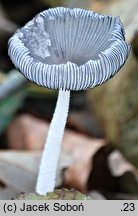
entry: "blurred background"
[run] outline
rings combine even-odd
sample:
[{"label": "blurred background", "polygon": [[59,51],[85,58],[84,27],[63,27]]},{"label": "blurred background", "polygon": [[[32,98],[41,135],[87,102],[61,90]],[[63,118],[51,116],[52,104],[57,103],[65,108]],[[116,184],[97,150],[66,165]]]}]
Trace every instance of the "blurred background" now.
[{"label": "blurred background", "polygon": [[58,6],[86,8],[101,13],[120,17],[125,27],[126,37],[127,42],[132,44],[132,49],[129,58],[124,66],[118,74],[112,79],[100,86],[88,91],[72,92],[69,115],[64,137],[57,176],[56,188],[74,188],[82,192],[90,195],[94,199],[138,199],[138,11],[138,0],[131,0],[131,5],[129,0],[67,0],[14,0],[10,1],[6,0],[0,0],[0,199],[10,199],[17,196],[22,192],[34,192],[38,168],[41,154],[57,99],[57,91],[50,90],[38,86],[25,79],[15,68],[8,56],[7,49],[8,40],[12,35],[16,29],[22,26],[31,19],[38,13],[49,8]]}]

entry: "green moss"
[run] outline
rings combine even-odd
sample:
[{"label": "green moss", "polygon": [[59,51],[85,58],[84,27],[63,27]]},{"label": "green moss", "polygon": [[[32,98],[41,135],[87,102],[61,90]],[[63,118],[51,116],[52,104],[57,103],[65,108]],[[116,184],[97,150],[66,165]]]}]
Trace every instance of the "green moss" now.
[{"label": "green moss", "polygon": [[57,189],[53,192],[46,193],[48,194],[44,196],[43,195],[39,195],[35,193],[27,193],[19,196],[17,199],[22,200],[91,200],[91,197],[87,196],[86,195],[79,192],[74,189],[69,190],[67,189]]}]

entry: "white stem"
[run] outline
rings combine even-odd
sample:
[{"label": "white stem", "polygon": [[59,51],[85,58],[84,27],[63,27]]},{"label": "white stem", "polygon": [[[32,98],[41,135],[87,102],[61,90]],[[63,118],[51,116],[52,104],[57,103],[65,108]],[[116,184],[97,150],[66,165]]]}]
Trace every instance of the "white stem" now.
[{"label": "white stem", "polygon": [[56,178],[56,174],[58,163],[61,145],[64,132],[64,129],[66,124],[66,120],[68,115],[69,103],[70,95],[70,91],[59,90],[59,93],[57,102],[55,110],[49,129],[47,140],[44,146],[44,148],[40,164],[40,166],[36,187],[36,192],[41,195],[45,195],[47,192],[51,192],[54,190],[55,186]]}]

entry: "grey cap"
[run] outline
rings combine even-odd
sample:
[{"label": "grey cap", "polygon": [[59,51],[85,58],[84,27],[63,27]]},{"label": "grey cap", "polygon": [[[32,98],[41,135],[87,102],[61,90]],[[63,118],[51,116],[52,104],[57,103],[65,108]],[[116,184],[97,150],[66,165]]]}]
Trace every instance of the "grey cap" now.
[{"label": "grey cap", "polygon": [[125,62],[129,54],[130,46],[125,42],[124,33],[124,29],[119,17],[104,16],[91,11],[76,8],[74,9],[60,7],[51,9],[42,12],[35,16],[35,18],[29,22],[12,36],[9,41],[9,54],[16,67],[22,72],[25,77],[39,85],[53,89],[76,90],[89,89],[101,84],[116,74],[121,67]]}]

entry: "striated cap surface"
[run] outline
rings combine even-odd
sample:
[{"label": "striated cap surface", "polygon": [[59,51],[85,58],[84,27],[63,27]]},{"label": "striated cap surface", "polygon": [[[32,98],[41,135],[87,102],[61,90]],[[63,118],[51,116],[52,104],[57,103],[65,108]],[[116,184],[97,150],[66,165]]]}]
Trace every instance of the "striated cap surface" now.
[{"label": "striated cap surface", "polygon": [[118,17],[104,16],[91,11],[76,8],[74,9],[60,7],[58,8],[50,9],[42,12],[35,16],[35,18],[29,22],[12,36],[9,41],[9,54],[14,64],[22,73],[25,77],[39,85],[53,89],[76,90],[89,89],[101,84],[116,74],[125,62],[129,54],[130,46],[125,42],[123,25]]}]

